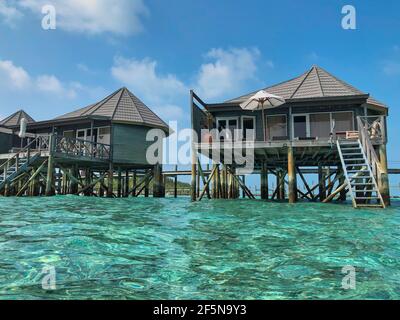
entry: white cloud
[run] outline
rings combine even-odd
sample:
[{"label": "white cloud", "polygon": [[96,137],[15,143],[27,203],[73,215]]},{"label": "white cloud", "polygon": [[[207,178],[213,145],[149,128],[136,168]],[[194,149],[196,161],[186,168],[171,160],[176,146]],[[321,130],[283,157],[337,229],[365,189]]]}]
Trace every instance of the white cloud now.
[{"label": "white cloud", "polygon": [[42,75],[37,78],[36,83],[37,88],[41,91],[47,93],[54,94],[65,97],[70,98],[76,98],[76,93],[75,89],[80,89],[80,84],[74,83],[67,86],[62,83],[58,78],[53,75]]},{"label": "white cloud", "polygon": [[[158,66],[157,61],[147,58],[141,60],[133,58],[129,59],[122,57],[118,57],[114,59],[114,64],[111,69],[112,76],[119,82],[127,87],[153,109],[163,118],[168,120],[181,118],[184,113],[183,109],[178,106],[186,106],[189,87],[193,87],[200,96],[205,99],[216,99],[232,95],[240,95],[247,85],[249,81],[256,79],[257,68],[256,63],[260,55],[259,49],[254,48],[233,48],[228,50],[218,49],[212,49],[206,54],[206,58],[213,61],[201,65],[198,72],[194,76],[194,81],[186,83],[173,74],[163,74],[158,71]],[[273,69],[274,65],[271,60],[267,60],[262,66]]]},{"label": "white cloud", "polygon": [[38,92],[44,94],[49,94],[58,96],[64,98],[72,99],[76,97],[78,92],[85,92],[90,93],[92,89],[83,86],[78,82],[73,82],[65,83],[61,81],[54,75],[41,74],[36,77],[30,75],[23,67],[15,65],[13,61],[7,60],[0,60],[0,88],[13,91],[34,92]]},{"label": "white cloud", "polygon": [[114,64],[111,70],[112,76],[118,81],[129,88],[136,95],[147,104],[162,118],[166,121],[180,119],[184,113],[183,109],[177,106],[184,96],[187,95],[188,89],[183,82],[178,79],[174,74],[161,74],[157,72],[157,62],[148,58],[141,60],[131,59],[127,59],[120,57],[114,59]]},{"label": "white cloud", "polygon": [[167,105],[155,106],[149,106],[153,112],[154,112],[161,118],[166,122],[170,121],[174,121],[183,119],[186,115],[182,108],[176,105],[166,104]]},{"label": "white cloud", "polygon": [[16,66],[12,61],[8,60],[0,60],[0,81],[1,85],[10,89],[21,89],[25,88],[29,86],[31,81],[29,74],[21,67]]},{"label": "white cloud", "polygon": [[1,0],[0,3],[0,20],[1,20],[6,24],[12,27],[14,27],[17,21],[21,19],[23,15],[15,6],[14,2],[5,0]]},{"label": "white cloud", "polygon": [[256,62],[260,55],[259,49],[254,48],[250,49],[246,48],[234,48],[227,50],[221,49],[212,49],[207,53],[206,58],[213,60],[202,65],[198,74],[196,87],[199,94],[205,98],[212,99],[232,94],[237,94],[247,80],[255,79],[257,68]]},{"label": "white cloud", "polygon": [[143,30],[142,18],[148,15],[149,11],[142,0],[48,0],[19,0],[18,5],[23,8],[28,9],[41,16],[42,6],[51,4],[55,7],[57,15],[57,27],[72,32],[82,32],[92,34],[99,34],[104,32],[122,35],[129,35],[138,33]]},{"label": "white cloud", "polygon": [[174,101],[177,96],[187,93],[188,89],[174,74],[159,74],[157,71],[157,62],[148,58],[141,60],[127,59],[119,57],[115,59],[111,72],[114,78],[130,88],[141,97],[147,101],[154,104],[161,103],[165,104]]}]

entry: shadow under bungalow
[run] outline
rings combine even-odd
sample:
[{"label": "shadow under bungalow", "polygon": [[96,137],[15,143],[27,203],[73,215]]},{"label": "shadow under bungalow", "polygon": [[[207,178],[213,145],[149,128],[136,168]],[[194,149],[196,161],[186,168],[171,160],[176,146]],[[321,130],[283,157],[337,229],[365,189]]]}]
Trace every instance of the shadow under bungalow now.
[{"label": "shadow under bungalow", "polygon": [[[17,112],[0,122],[0,192],[4,195],[31,195],[78,194],[113,197],[144,194],[148,197],[151,180],[155,197],[161,197],[165,194],[161,164],[149,164],[146,158],[147,147],[154,142],[146,141],[146,133],[153,128],[161,129],[168,136],[170,127],[126,88],[121,88],[99,102],[50,120],[36,122],[23,110]],[[25,119],[26,133],[23,137],[19,137],[21,119]]]}]

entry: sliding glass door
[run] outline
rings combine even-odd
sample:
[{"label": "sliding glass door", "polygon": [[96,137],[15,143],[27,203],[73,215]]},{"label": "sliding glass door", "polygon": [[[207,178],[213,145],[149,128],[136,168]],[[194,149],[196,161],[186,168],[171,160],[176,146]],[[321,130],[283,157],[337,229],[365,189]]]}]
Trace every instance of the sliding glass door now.
[{"label": "sliding glass door", "polygon": [[293,118],[293,138],[306,138],[310,136],[309,116],[310,115],[307,114],[303,115],[293,115],[292,120]]}]

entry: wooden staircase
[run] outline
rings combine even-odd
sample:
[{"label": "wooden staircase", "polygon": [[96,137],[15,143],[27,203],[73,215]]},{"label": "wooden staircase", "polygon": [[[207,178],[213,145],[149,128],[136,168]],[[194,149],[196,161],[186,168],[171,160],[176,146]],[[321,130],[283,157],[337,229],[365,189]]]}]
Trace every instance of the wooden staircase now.
[{"label": "wooden staircase", "polygon": [[6,186],[12,181],[23,173],[29,171],[30,167],[40,156],[40,151],[32,155],[30,152],[29,145],[27,147],[18,152],[5,162],[4,164],[0,165],[0,192],[3,191]]},{"label": "wooden staircase", "polygon": [[350,195],[351,196],[354,208],[367,207],[376,207],[385,208],[385,204],[379,191],[374,172],[371,167],[370,162],[363,147],[362,141],[358,139],[356,140],[337,140],[337,146]]}]

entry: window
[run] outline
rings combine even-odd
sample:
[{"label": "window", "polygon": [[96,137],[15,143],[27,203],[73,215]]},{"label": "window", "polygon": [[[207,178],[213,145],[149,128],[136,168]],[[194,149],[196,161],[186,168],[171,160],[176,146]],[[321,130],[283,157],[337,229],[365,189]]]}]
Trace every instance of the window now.
[{"label": "window", "polygon": [[309,115],[293,115],[293,138],[304,138],[309,137]]},{"label": "window", "polygon": [[334,122],[335,126],[335,130],[336,132],[347,131],[353,131],[353,113],[351,112],[335,112],[337,113],[332,113],[332,119]]},{"label": "window", "polygon": [[266,126],[267,136],[267,140],[287,140],[287,120],[286,115],[270,115],[272,116],[267,116]]},{"label": "window", "polygon": [[81,139],[85,139],[85,130],[78,130],[77,133],[77,138]]},{"label": "window", "polygon": [[310,114],[310,136],[314,138],[329,138],[331,130],[330,113],[320,113],[318,114]]},{"label": "window", "polygon": [[255,121],[255,117],[251,116],[244,116],[241,118],[242,122],[243,140],[252,141],[256,140],[255,139],[256,126]]},{"label": "window", "polygon": [[235,133],[235,129],[238,129],[238,118],[217,118],[217,128],[220,133],[222,132],[222,134],[220,137],[221,140],[232,140]]},{"label": "window", "polygon": [[69,138],[74,138],[75,136],[75,134],[73,130],[67,130],[69,131],[64,131],[63,134],[64,137]]}]

